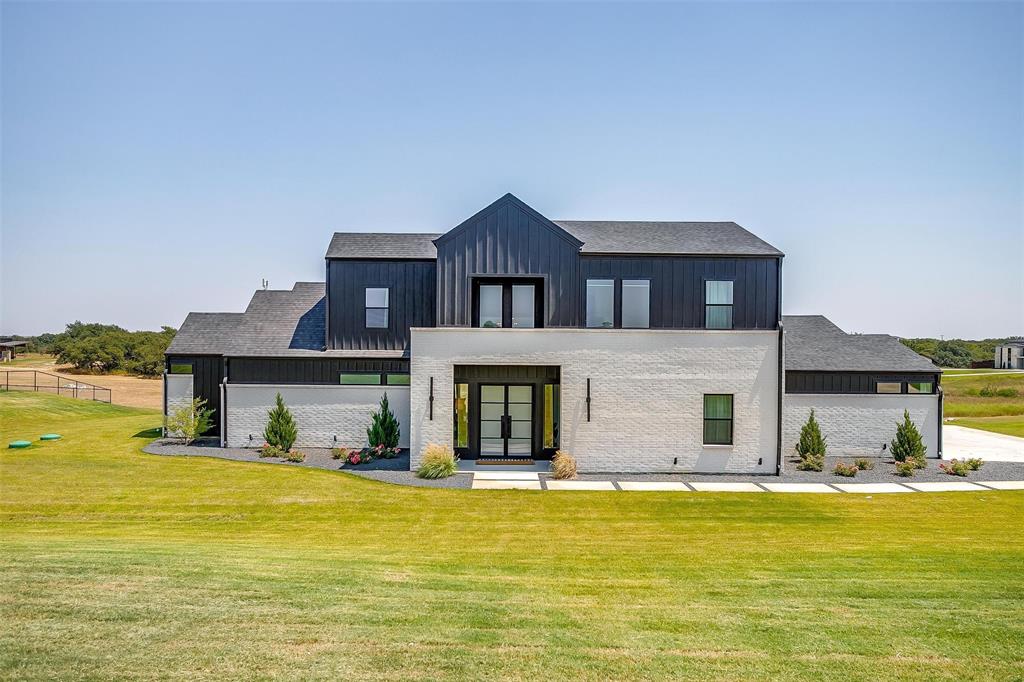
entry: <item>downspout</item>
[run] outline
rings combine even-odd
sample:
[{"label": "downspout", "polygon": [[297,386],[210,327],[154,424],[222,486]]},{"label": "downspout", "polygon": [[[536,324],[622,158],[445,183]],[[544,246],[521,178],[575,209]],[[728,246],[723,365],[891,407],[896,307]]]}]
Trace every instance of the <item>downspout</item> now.
[{"label": "downspout", "polygon": [[168,374],[167,367],[167,363],[165,358],[165,367],[163,373],[163,415],[161,431],[161,435],[166,438],[167,434],[166,423],[167,419],[167,378]]},{"label": "downspout", "polygon": [[778,345],[778,391],[777,414],[777,460],[776,475],[780,476],[783,471],[783,396],[785,388],[784,336],[784,326],[781,318],[779,322]]},{"label": "downspout", "polygon": [[944,393],[941,384],[941,373],[938,377],[939,381],[937,384],[938,402],[938,424],[937,428],[938,432],[937,442],[938,452],[938,458],[943,460],[943,433],[944,411]]},{"label": "downspout", "polygon": [[226,430],[226,416],[227,412],[226,395],[226,386],[228,379],[227,365],[228,363],[228,358],[222,358],[223,376],[220,386],[220,447],[227,447]]}]

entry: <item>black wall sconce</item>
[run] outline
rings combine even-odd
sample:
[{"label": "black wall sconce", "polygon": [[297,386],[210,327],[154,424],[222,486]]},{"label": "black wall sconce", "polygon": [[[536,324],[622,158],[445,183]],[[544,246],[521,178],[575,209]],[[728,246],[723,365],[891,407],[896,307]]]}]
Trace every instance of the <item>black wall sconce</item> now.
[{"label": "black wall sconce", "polygon": [[434,389],[434,382],[433,377],[429,377],[429,397],[428,401],[429,407],[429,413],[428,417],[432,422],[433,418]]},{"label": "black wall sconce", "polygon": [[591,379],[587,377],[586,384],[586,400],[587,418],[587,422],[591,422]]}]

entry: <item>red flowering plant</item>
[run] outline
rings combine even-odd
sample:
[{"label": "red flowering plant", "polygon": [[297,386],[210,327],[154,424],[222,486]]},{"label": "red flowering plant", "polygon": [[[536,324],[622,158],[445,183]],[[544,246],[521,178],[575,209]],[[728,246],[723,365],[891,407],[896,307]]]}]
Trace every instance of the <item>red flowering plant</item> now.
[{"label": "red flowering plant", "polygon": [[356,465],[360,464],[363,460],[359,451],[352,450],[348,455],[346,460],[348,464]]}]

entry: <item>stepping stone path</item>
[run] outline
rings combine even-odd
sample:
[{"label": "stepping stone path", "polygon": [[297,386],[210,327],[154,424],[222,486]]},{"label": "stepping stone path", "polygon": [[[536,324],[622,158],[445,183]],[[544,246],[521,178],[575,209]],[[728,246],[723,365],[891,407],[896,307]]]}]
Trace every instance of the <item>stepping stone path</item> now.
[{"label": "stepping stone path", "polygon": [[914,491],[900,484],[892,483],[870,483],[862,484],[856,483],[852,484],[842,483],[838,483],[834,486],[844,492],[873,494],[878,493],[909,493]]},{"label": "stepping stone path", "polygon": [[691,490],[685,483],[679,482],[625,482],[619,482],[619,487],[625,491],[673,491],[688,492]]},{"label": "stepping stone path", "polygon": [[512,489],[535,490],[541,490],[540,480],[491,480],[486,479],[482,480],[473,480],[472,489]]},{"label": "stepping stone path", "polygon": [[962,491],[982,491],[987,489],[969,482],[957,481],[951,481],[949,482],[908,482],[903,484],[920,492],[939,492]]},{"label": "stepping stone path", "polygon": [[982,481],[977,484],[998,490],[1024,490],[1024,481]]},{"label": "stepping stone path", "polygon": [[689,484],[694,490],[702,492],[763,492],[763,489],[753,483],[737,482],[695,482]]},{"label": "stepping stone path", "polygon": [[547,490],[615,490],[614,484],[609,481],[584,481],[562,480],[547,480],[546,484]]},{"label": "stepping stone path", "polygon": [[765,483],[763,486],[771,492],[786,493],[839,493],[836,489],[832,488],[825,484],[819,483]]}]

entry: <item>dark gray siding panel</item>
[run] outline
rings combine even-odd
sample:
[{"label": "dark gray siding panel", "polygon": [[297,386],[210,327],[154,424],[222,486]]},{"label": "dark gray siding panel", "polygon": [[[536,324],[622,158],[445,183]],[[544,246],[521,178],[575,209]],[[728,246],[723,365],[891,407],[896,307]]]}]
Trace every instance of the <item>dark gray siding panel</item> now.
[{"label": "dark gray siding panel", "polygon": [[581,256],[580,310],[581,320],[585,320],[585,280],[589,278],[628,279],[651,279],[651,328],[687,329],[704,327],[704,280],[717,279],[734,280],[733,325],[736,329],[776,329],[780,313],[778,282],[779,258],[709,258],[678,256],[585,256]]},{"label": "dark gray siding panel", "polygon": [[[435,327],[435,304],[436,264],[432,261],[392,260],[347,260],[329,259],[327,263],[328,309],[327,348],[335,350],[406,350],[409,344],[411,327]],[[367,329],[365,325],[365,289],[369,287],[386,287],[390,289],[389,325],[387,329]]]},{"label": "dark gray siding panel", "polygon": [[[853,394],[875,394],[877,382],[933,382],[933,393],[939,385],[940,375],[928,373],[890,373],[864,372],[820,372],[791,370],[786,372],[786,393],[797,394],[834,394],[838,393]],[[905,385],[902,390],[907,391]]]},{"label": "dark gray siding panel", "polygon": [[467,326],[471,325],[472,281],[478,276],[534,276],[545,280],[544,327],[574,327],[580,324],[580,289],[579,248],[566,233],[516,201],[499,201],[489,210],[475,216],[438,243],[437,278],[437,326]]},{"label": "dark gray siding panel", "polygon": [[228,363],[228,378],[230,383],[309,384],[339,384],[341,372],[350,372],[409,373],[409,361],[400,359],[290,358],[229,358]]},{"label": "dark gray siding panel", "polygon": [[168,356],[167,361],[167,368],[170,364],[189,363],[193,365],[193,396],[204,399],[208,409],[212,409],[214,413],[212,417],[213,425],[210,431],[206,432],[205,436],[220,436],[220,414],[221,404],[220,386],[224,371],[224,359],[220,356]]}]

